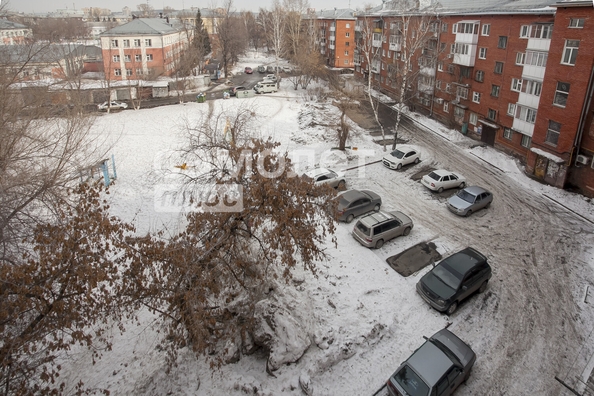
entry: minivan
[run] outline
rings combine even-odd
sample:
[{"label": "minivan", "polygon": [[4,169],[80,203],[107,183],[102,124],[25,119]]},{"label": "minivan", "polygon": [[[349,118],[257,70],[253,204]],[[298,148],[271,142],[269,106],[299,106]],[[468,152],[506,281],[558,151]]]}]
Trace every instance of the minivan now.
[{"label": "minivan", "polygon": [[277,92],[277,87],[276,83],[272,82],[264,82],[264,81],[257,84],[253,88],[255,92],[259,94],[264,93],[268,93]]}]

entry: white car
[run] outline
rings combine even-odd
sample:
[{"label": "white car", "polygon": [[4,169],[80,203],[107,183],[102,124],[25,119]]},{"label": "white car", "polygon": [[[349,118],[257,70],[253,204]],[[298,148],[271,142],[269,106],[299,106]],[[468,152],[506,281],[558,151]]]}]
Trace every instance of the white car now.
[{"label": "white car", "polygon": [[404,145],[398,147],[390,153],[385,155],[382,160],[383,164],[387,167],[391,169],[395,169],[400,170],[403,165],[413,164],[412,163],[416,164],[420,162],[420,155],[419,151],[412,147]]},{"label": "white car", "polygon": [[316,168],[305,172],[305,176],[313,180],[316,185],[322,184],[326,184],[334,188],[341,190],[345,188],[346,183],[343,172],[335,171],[329,169],[323,168]]},{"label": "white car", "polygon": [[112,102],[105,102],[99,105],[98,106],[98,110],[103,111],[107,111],[110,106],[112,110],[119,110],[126,109],[129,107],[126,103],[114,101],[110,101]]},{"label": "white car", "polygon": [[263,82],[272,82],[276,83],[277,81],[277,76],[274,74],[269,74],[264,77]]},{"label": "white car", "polygon": [[438,169],[433,171],[426,175],[421,179],[421,183],[426,187],[431,190],[440,193],[444,190],[452,188],[464,188],[466,184],[466,179],[462,176],[456,173],[442,169]]}]

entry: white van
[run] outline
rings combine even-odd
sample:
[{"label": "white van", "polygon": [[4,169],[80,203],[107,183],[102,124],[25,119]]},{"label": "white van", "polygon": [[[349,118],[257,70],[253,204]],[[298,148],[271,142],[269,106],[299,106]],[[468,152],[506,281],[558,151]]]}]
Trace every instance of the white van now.
[{"label": "white van", "polygon": [[267,82],[263,81],[255,85],[253,89],[257,94],[266,93],[277,92],[277,87],[276,83],[272,82]]}]

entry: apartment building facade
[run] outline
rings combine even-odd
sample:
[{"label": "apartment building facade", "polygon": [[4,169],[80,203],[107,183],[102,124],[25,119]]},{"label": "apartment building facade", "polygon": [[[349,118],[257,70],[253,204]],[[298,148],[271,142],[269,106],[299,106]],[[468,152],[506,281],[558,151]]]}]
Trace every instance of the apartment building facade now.
[{"label": "apartment building facade", "polygon": [[354,29],[356,20],[354,10],[348,9],[334,9],[330,10],[317,12],[315,15],[315,21],[317,32],[320,52],[325,60],[326,66],[333,68],[353,68],[354,64],[355,42],[354,43],[355,33]]},{"label": "apartment building facade", "polygon": [[24,25],[16,22],[13,22],[3,18],[0,18],[0,45],[16,45],[25,44],[28,40],[32,38],[32,29],[31,29]]},{"label": "apartment building facade", "polygon": [[[594,30],[594,10],[592,2],[527,0],[519,5],[515,3],[477,0],[474,4],[477,8],[470,11],[456,9],[456,1],[443,0],[445,8],[438,13],[413,11],[407,13],[379,10],[356,18],[359,32],[372,25],[374,34],[372,64],[368,65],[364,56],[356,56],[356,74],[373,79],[379,89],[398,100],[402,89],[408,105],[474,138],[520,158],[525,165],[526,173],[549,184],[562,188],[575,187],[588,196],[594,196],[594,169],[592,165],[594,129],[591,133],[594,48],[591,43]],[[415,36],[416,50],[411,49],[411,36]],[[410,77],[401,85],[403,73]],[[358,52],[364,41],[358,40]]]},{"label": "apartment building facade", "polygon": [[189,47],[191,29],[186,29],[181,26],[176,26],[167,19],[163,18],[137,18],[126,24],[118,26],[105,32],[100,35],[105,75],[106,79],[115,80],[125,80],[152,79],[159,76],[170,76],[175,72],[176,62],[179,62],[181,55]]}]

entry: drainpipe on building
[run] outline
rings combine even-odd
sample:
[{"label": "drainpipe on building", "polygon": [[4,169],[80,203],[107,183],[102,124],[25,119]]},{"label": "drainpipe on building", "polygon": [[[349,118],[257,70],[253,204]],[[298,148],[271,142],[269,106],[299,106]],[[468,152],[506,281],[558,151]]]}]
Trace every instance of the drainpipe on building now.
[{"label": "drainpipe on building", "polygon": [[[442,28],[442,23],[440,19],[439,21],[439,25],[437,33],[437,39],[438,37],[437,43],[435,61],[434,71],[434,75],[437,76],[438,60],[438,56],[440,49],[440,39]],[[431,98],[431,103],[429,117],[432,117],[433,113],[435,97],[436,82],[436,78],[434,78],[434,83]]]},{"label": "drainpipe on building", "polygon": [[574,141],[573,149],[570,155],[569,164],[570,168],[573,161],[574,154],[579,153],[583,133],[584,125],[586,119],[586,115],[591,104],[594,91],[594,86],[593,82],[594,76],[594,68],[592,68],[588,85],[587,95],[587,99],[585,102],[580,115],[580,120],[578,126],[578,132]]}]

